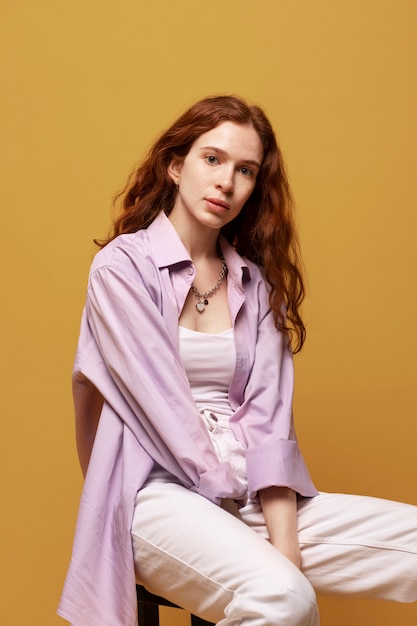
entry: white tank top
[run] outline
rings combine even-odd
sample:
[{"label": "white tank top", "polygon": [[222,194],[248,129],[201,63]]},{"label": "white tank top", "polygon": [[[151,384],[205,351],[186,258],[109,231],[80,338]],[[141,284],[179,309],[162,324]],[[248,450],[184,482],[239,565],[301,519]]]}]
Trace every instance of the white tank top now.
[{"label": "white tank top", "polygon": [[207,409],[219,415],[229,416],[233,413],[228,400],[228,390],[236,367],[236,354],[233,328],[217,334],[194,331],[179,325],[179,352],[187,374],[193,397],[200,411]]},{"label": "white tank top", "polygon": [[[218,334],[198,332],[179,326],[179,351],[190,385],[194,400],[200,412],[201,417],[207,428],[215,451],[220,461],[229,463],[236,477],[241,482],[242,495],[247,492],[246,461],[244,447],[238,442],[231,429],[229,419],[233,412],[228,401],[228,390],[236,367],[236,354],[233,328]],[[166,470],[156,464],[147,479],[146,485],[155,482],[180,482]],[[245,505],[248,499],[243,495],[239,505]],[[236,505],[229,503],[225,508]]]}]

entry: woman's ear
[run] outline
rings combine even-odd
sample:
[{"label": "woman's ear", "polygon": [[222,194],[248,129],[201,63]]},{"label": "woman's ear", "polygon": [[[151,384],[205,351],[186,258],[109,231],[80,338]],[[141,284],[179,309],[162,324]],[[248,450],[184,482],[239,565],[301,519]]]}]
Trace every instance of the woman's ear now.
[{"label": "woman's ear", "polygon": [[181,174],[182,165],[182,161],[181,161],[177,158],[172,160],[168,167],[168,173],[171,178],[177,186],[178,186]]}]

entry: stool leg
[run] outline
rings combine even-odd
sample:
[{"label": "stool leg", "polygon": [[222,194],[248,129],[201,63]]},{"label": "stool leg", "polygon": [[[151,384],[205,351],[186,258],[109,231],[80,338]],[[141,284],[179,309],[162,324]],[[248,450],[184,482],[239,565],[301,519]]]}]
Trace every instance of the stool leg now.
[{"label": "stool leg", "polygon": [[159,626],[159,610],[158,605],[154,605],[146,603],[138,602],[138,626]]}]

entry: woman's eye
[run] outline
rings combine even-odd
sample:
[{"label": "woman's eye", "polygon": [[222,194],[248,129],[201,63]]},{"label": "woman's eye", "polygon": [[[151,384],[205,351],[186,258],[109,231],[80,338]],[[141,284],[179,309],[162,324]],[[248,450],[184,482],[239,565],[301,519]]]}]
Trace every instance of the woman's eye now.
[{"label": "woman's eye", "polygon": [[210,164],[216,164],[218,163],[218,159],[217,157],[213,155],[210,155],[206,157],[207,162]]},{"label": "woman's eye", "polygon": [[253,175],[253,171],[246,167],[241,167],[240,170],[242,174],[249,177]]}]

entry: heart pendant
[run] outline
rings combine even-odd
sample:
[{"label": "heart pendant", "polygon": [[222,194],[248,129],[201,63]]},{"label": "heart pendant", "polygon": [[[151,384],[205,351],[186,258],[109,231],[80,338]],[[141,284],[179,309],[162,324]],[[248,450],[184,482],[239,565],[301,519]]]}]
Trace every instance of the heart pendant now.
[{"label": "heart pendant", "polygon": [[201,301],[200,301],[198,302],[197,302],[195,306],[196,306],[196,310],[200,313],[202,313],[204,311],[205,307],[205,303]]}]

